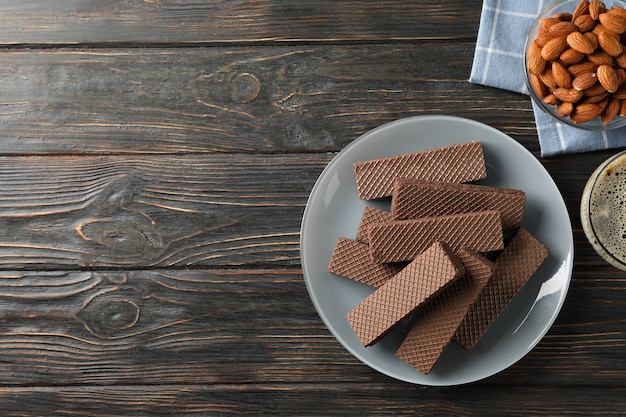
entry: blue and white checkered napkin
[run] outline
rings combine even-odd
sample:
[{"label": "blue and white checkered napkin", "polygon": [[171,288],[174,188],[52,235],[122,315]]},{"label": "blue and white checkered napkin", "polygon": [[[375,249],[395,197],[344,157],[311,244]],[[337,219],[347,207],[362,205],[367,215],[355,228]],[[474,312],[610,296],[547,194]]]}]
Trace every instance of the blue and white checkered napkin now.
[{"label": "blue and white checkered napkin", "polygon": [[[542,9],[548,4],[548,0],[483,0],[483,5],[477,42],[472,69],[469,82],[528,94],[525,82],[523,59],[525,40],[534,20]],[[622,147],[626,146],[626,127],[608,131],[594,132],[576,128],[555,121],[552,116],[544,112],[533,103],[533,107],[541,150],[541,154],[545,157],[568,153],[576,153]]]}]

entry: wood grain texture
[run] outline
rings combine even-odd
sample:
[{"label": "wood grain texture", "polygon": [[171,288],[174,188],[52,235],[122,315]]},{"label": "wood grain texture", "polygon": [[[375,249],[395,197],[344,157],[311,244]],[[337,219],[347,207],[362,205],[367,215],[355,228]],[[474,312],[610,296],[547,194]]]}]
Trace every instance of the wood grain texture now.
[{"label": "wood grain texture", "polygon": [[100,153],[299,152],[338,151],[357,137],[376,126],[399,118],[427,114],[452,114],[484,121],[523,140],[534,150],[538,149],[530,102],[527,96],[468,83],[473,43],[425,43],[406,45],[321,46],[291,47],[143,49],[19,50],[0,53],[0,138],[0,154]]},{"label": "wood grain texture", "polygon": [[346,0],[294,2],[287,0],[224,1],[158,0],[109,0],[104,4],[98,0],[61,0],[45,4],[31,0],[4,0],[2,6],[2,24],[0,28],[0,44],[72,45],[89,43],[166,44],[299,42],[412,41],[428,38],[475,37],[481,5],[479,1],[465,2],[459,1],[420,4],[413,1],[378,2],[374,1],[355,2]]},{"label": "wood grain texture", "polygon": [[[138,385],[160,386],[179,385],[279,384],[308,385],[375,384],[403,389],[411,385],[393,380],[360,363],[333,338],[318,317],[308,295],[299,269],[276,269],[269,270],[237,269],[226,270],[76,271],[28,272],[0,271],[0,347],[2,354],[0,373],[5,387],[60,387]],[[584,385],[618,387],[626,366],[620,359],[626,352],[626,331],[624,326],[625,292],[623,277],[589,277],[576,273],[563,312],[550,332],[529,355],[510,368],[475,385],[481,386],[508,387],[513,391],[521,387],[577,387],[584,375]]]},{"label": "wood grain texture", "polygon": [[[384,382],[372,384],[337,384],[333,386],[310,384],[218,385],[175,385],[152,387],[131,386],[46,388],[34,389],[10,388],[0,390],[0,402],[4,404],[3,415],[10,417],[39,416],[42,410],[48,410],[53,405],[61,405],[54,416],[91,416],[95,417],[165,415],[216,416],[317,416],[321,415],[348,416],[364,415],[371,416],[423,416],[442,417],[457,416],[480,417],[516,417],[522,415],[545,417],[560,415],[616,416],[615,411],[626,406],[624,388],[572,388],[566,401],[556,402],[551,395],[552,391],[543,387],[522,387],[505,392],[498,391],[498,400],[486,407],[481,399],[493,398],[494,387],[465,387],[448,390],[435,390],[397,385]],[[333,413],[324,414],[319,411],[327,409]]]},{"label": "wood grain texture", "polygon": [[318,175],[333,155],[207,155],[203,156],[154,156],[136,159],[129,157],[0,157],[0,265],[5,268],[40,269],[128,268],[210,266],[291,265],[298,262],[300,221],[309,193]]},{"label": "wood grain texture", "polygon": [[24,273],[0,273],[0,293],[2,333],[0,339],[3,358],[0,364],[4,384],[17,385],[32,384],[44,386],[68,385],[167,384],[249,383],[262,380],[294,380],[299,378],[301,365],[320,359],[319,353],[306,354],[299,360],[296,352],[309,342],[313,347],[323,331],[306,294],[299,270],[217,270],[213,271],[124,271]]}]

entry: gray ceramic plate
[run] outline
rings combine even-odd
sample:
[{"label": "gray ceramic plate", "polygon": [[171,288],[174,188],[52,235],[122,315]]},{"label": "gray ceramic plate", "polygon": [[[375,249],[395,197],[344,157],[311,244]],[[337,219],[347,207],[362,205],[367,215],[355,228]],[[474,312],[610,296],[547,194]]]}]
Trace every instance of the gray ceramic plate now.
[{"label": "gray ceramic plate", "polygon": [[[407,382],[426,385],[452,385],[473,382],[490,376],[508,367],[520,359],[538,343],[553,323],[565,299],[573,266],[573,237],[568,213],[560,192],[550,176],[537,159],[515,140],[493,128],[475,121],[449,116],[422,116],[403,119],[383,125],[361,136],[338,154],[321,174],[311,193],[303,217],[300,242],[303,274],[310,297],[320,317],[337,340],[359,360],[386,375]],[[549,248],[550,255],[474,348],[468,352],[452,341],[429,375],[422,374],[396,357],[395,352],[408,328],[400,326],[375,345],[367,348],[362,346],[345,318],[346,314],[374,290],[369,287],[329,273],[327,267],[338,236],[354,238],[364,207],[368,204],[388,209],[389,201],[364,202],[358,199],[352,166],[354,162],[407,153],[475,140],[482,141],[487,167],[487,178],[480,183],[524,190],[527,195],[527,205],[522,224]]]}]

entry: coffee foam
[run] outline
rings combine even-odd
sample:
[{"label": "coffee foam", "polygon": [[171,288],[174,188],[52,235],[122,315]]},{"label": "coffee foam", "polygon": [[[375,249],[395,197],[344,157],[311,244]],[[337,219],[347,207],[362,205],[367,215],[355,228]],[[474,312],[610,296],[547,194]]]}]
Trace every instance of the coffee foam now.
[{"label": "coffee foam", "polygon": [[626,270],[626,153],[620,153],[602,163],[590,178],[583,193],[581,209],[581,217],[583,228],[588,239],[596,251],[608,262],[619,269]]}]

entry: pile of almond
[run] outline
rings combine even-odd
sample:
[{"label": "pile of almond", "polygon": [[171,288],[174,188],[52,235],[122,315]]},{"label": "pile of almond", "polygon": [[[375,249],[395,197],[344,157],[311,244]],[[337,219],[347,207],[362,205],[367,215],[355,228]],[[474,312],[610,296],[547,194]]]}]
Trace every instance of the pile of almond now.
[{"label": "pile of almond", "polygon": [[556,106],[556,113],[562,117],[569,117],[573,123],[584,123],[600,117],[605,125],[618,116],[626,116],[626,9],[613,5],[609,10],[601,0],[582,0],[572,13],[560,13],[542,20],[537,36],[529,46],[527,52],[527,64],[530,81],[535,92],[546,104]]}]

